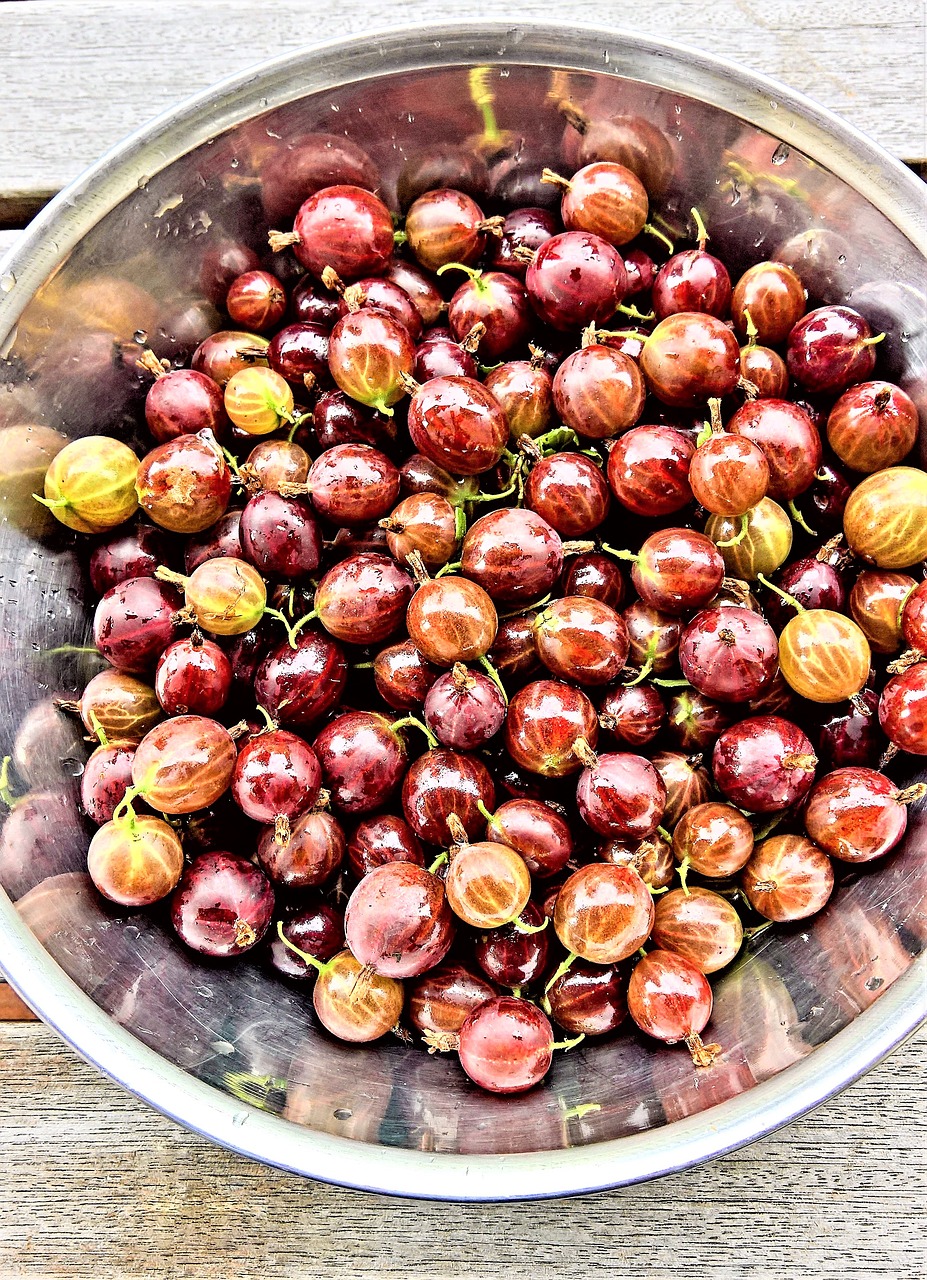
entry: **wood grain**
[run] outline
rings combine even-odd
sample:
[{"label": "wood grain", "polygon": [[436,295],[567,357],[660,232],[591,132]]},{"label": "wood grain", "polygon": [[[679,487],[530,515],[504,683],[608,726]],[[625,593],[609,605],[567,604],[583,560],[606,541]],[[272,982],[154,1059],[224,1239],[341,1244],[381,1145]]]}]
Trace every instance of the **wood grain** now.
[{"label": "wood grain", "polygon": [[408,0],[399,7],[391,0],[281,0],[262,5],[246,0],[140,0],[87,0],[79,5],[62,0],[0,4],[0,46],[4,53],[0,92],[0,195],[24,201],[55,192],[110,146],[159,111],[191,93],[265,58],[292,51],[322,38],[337,38],[375,28],[458,16],[540,18],[608,25],[692,44],[783,80],[842,114],[904,160],[921,160],[927,152],[924,134],[924,6],[904,0],[885,0],[875,7],[844,0],[784,0],[772,5],[760,0],[663,0],[642,10],[638,0],[614,0],[605,8],[596,0],[568,0],[553,11],[547,0],[530,0],[507,9],[495,0],[470,0],[464,11],[436,9],[431,0]]},{"label": "wood grain", "polygon": [[0,981],[0,1022],[36,1021],[36,1015],[5,982]]},{"label": "wood grain", "polygon": [[927,1031],[839,1098],[778,1134],[710,1165],[653,1183],[578,1199],[496,1206],[432,1205],[340,1190],[254,1165],[180,1129],[97,1075],[41,1025],[0,1025],[0,1277],[132,1280],[410,1280],[496,1280],[504,1274],[536,1280],[583,1280],[598,1277],[668,1280],[705,1275],[715,1280],[804,1280],[839,1274],[842,1280],[922,1280],[927,1259],[919,1216],[927,1189],[927,1134],[920,1100]]}]

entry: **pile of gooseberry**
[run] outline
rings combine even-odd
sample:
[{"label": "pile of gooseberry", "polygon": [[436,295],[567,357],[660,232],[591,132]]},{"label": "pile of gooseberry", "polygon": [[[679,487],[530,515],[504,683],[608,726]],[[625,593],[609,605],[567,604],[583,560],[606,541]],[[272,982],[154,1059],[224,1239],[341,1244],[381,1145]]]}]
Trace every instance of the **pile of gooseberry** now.
[{"label": "pile of gooseberry", "polygon": [[537,208],[474,199],[474,159],[406,167],[398,187],[401,218],[379,198],[370,162],[307,192],[291,226],[271,230],[263,258],[248,249],[224,299],[230,327],[205,338],[184,368],[143,353],[145,453],[104,435],[74,439],[51,460],[39,498],[81,541],[96,602],[93,641],[107,665],[63,711],[79,714],[95,746],[82,776],[82,809],[98,827],[88,850],[89,875],[102,896],[127,908],[160,910],[187,949],[222,962],[250,953],[290,983],[310,984],[317,1021],[339,1040],[368,1043],[392,1031],[433,1051],[454,1051],[472,1082],[496,1093],[524,1091],[544,1078],[555,1050],[632,1025],[708,1066],[724,1047],[702,1041],[713,1008],[709,977],[731,963],[756,931],[819,913],[841,878],[892,851],[925,787],[899,787],[891,775],[927,752],[927,475],[913,461],[918,411],[902,387],[877,375],[881,335],[848,305],[810,306],[800,273],[779,260],[757,261],[733,281],[696,209],[670,242],[652,221],[645,171],[592,155],[585,130],[585,160],[573,175],[536,174]]}]

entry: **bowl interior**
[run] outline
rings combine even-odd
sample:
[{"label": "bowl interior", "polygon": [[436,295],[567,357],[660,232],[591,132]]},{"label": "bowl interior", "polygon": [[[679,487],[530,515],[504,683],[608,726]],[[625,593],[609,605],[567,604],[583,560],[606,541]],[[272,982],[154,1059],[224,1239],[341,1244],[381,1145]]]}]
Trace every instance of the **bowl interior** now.
[{"label": "bowl interior", "polygon": [[[475,142],[499,170],[497,210],[533,200],[540,168],[569,169],[582,138],[562,113],[567,102],[594,121],[612,121],[649,167],[653,219],[678,237],[696,205],[710,228],[713,248],[734,270],[773,255],[796,266],[814,303],[848,301],[884,333],[881,370],[924,401],[924,265],[897,201],[881,212],[869,198],[880,184],[879,154],[846,132],[830,142],[826,125],[810,126],[791,98],[771,101],[768,88],[697,57],[632,41],[540,30],[516,40],[502,29],[494,36],[416,35],[338,47],[327,59],[311,52],[234,83],[129,143],[46,214],[2,278],[0,421],[0,642],[5,650],[0,698],[0,752],[12,755],[24,796],[8,814],[0,838],[0,882],[49,956],[119,1025],[170,1063],[241,1103],[278,1115],[306,1132],[304,1171],[325,1177],[308,1138],[325,1133],[367,1147],[402,1148],[434,1156],[567,1151],[628,1138],[722,1105],[820,1051],[907,972],[927,941],[927,825],[923,811],[913,811],[904,847],[885,863],[847,876],[826,912],[799,927],[761,935],[716,983],[711,1035],[725,1050],[715,1067],[696,1073],[686,1053],[627,1035],[560,1055],[545,1085],[525,1096],[498,1100],[468,1085],[455,1063],[392,1039],[369,1049],[344,1047],[317,1030],[308,994],[275,979],[257,958],[229,968],[196,960],[176,942],[157,916],[105,908],[84,874],[89,832],[76,809],[76,793],[88,746],[51,699],[76,695],[99,665],[91,646],[85,572],[72,543],[32,500],[46,465],[47,432],[116,434],[145,449],[136,427],[144,384],[133,361],[143,345],[182,363],[205,333],[223,326],[215,304],[243,246],[265,255],[267,228],[288,224],[322,152],[317,135],[330,135],[329,155],[342,162],[346,140],[371,156],[393,207],[399,176],[427,150]],[[44,997],[8,956],[9,976],[54,1020],[54,965],[46,966]],[[585,1187],[633,1178],[614,1145]],[[565,1163],[551,1193],[580,1186]],[[489,89],[495,124],[475,102]],[[854,145],[859,182],[844,181]]]}]

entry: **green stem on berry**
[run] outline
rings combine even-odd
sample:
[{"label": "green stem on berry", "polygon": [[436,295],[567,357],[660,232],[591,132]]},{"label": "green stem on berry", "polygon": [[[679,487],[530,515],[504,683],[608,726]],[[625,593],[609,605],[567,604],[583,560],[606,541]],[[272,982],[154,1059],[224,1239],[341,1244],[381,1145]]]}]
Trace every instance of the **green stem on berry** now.
[{"label": "green stem on berry", "polygon": [[436,579],[449,574],[456,573],[462,566],[462,561],[449,561],[434,574]]},{"label": "green stem on berry", "polygon": [[816,531],[810,528],[796,504],[794,499],[790,499],[788,503],[788,509],[792,517],[799,526],[806,532],[813,537],[817,536]]},{"label": "green stem on berry", "polygon": [[331,967],[331,962],[321,962],[315,957],[301,949],[288,939],[283,932],[283,921],[277,921],[277,935],[281,942],[291,951],[321,975]]},{"label": "green stem on berry", "polygon": [[545,917],[544,922],[538,926],[532,926],[522,921],[519,913],[508,922],[514,927],[519,934],[526,935],[536,934],[544,931],[547,927],[549,923],[549,917]]},{"label": "green stem on berry", "polygon": [[504,703],[507,707],[509,701],[508,696],[498,672],[486,654],[478,658],[479,663],[496,686],[501,694]]},{"label": "green stem on berry", "polygon": [[704,252],[709,236],[703,220],[697,207],[692,207],[690,211],[696,228],[696,239],[699,251]]},{"label": "green stem on berry", "polygon": [[606,543],[602,542],[600,546],[601,551],[625,561],[635,562],[639,559],[639,555],[626,550],[617,549]]},{"label": "green stem on berry", "polygon": [[96,736],[101,747],[109,747],[109,742],[108,737],[95,711],[91,709],[88,714],[91,732]]},{"label": "green stem on berry", "polygon": [[799,613],[806,613],[806,608],[793,596],[784,591],[773,583],[763,573],[757,573],[756,577],[762,584],[779,596]]},{"label": "green stem on berry", "polygon": [[398,732],[407,727],[414,727],[420,730],[425,736],[430,748],[434,749],[438,747],[438,740],[425,723],[413,716],[409,715],[392,722],[391,727],[392,732]]},{"label": "green stem on berry", "polygon": [[582,1042],[586,1038],[585,1033],[582,1033],[571,1039],[554,1043],[550,1046],[552,1050],[561,1050],[568,1051]]},{"label": "green stem on berry", "polygon": [[680,884],[685,896],[691,896],[687,881],[690,861],[687,854],[678,865],[677,870],[679,876]]},{"label": "green stem on berry", "polygon": [[428,868],[429,873],[434,875],[440,867],[449,862],[449,855],[447,851],[444,851],[434,859]]},{"label": "green stem on berry", "polygon": [[277,730],[278,726],[277,722],[272,718],[266,708],[258,702],[255,709],[263,719],[265,723],[265,731],[273,732]]},{"label": "green stem on berry", "polygon": [[673,242],[661,231],[651,223],[645,223],[641,230],[645,233],[663,242],[667,247],[671,255],[675,253],[675,248]]},{"label": "green stem on berry", "polygon": [[740,515],[740,528],[738,532],[730,538],[717,541],[715,545],[720,548],[731,547],[739,545],[745,539],[749,526],[749,512]]}]

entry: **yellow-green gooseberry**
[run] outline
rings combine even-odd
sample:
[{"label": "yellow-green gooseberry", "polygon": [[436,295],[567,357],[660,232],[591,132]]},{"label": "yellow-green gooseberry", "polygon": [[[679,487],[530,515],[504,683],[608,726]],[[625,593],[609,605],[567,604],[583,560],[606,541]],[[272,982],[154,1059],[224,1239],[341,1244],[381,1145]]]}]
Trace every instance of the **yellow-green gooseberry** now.
[{"label": "yellow-green gooseberry", "polygon": [[77,532],[93,534],[105,532],[118,526],[131,517],[137,509],[136,481],[139,461],[134,452],[122,442],[107,436],[87,436],[71,442],[53,458],[45,474],[44,497],[35,496],[62,524]]}]

